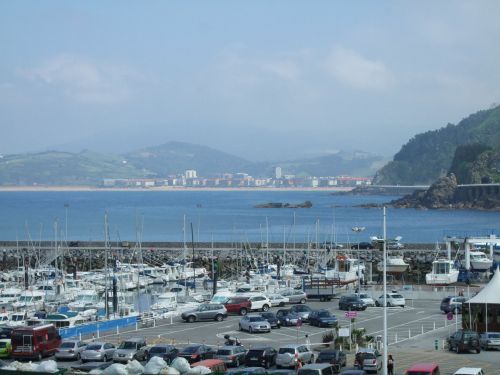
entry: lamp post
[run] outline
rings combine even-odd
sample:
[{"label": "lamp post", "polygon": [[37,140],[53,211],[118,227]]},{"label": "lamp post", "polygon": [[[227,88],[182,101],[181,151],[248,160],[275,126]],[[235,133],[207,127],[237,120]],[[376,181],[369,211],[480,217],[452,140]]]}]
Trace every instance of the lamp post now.
[{"label": "lamp post", "polygon": [[[358,293],[360,290],[361,283],[360,266],[360,254],[359,256],[360,250],[360,243],[358,238],[358,243],[357,247],[358,251],[358,268],[357,272],[358,280]],[[360,227],[356,226],[351,228],[353,232],[357,233],[361,233],[362,232],[367,228],[363,227]]]}]

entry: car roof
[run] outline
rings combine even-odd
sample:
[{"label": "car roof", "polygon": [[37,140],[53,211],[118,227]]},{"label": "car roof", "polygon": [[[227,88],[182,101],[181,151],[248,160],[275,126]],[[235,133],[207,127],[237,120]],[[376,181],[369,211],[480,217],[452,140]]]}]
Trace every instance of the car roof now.
[{"label": "car roof", "polygon": [[314,363],[310,364],[307,364],[302,367],[302,369],[312,369],[314,370],[323,369],[331,366],[331,364],[327,363]]},{"label": "car roof", "polygon": [[191,367],[202,366],[208,367],[211,366],[223,363],[224,365],[224,361],[220,359],[207,359],[205,360],[204,360],[191,364]]},{"label": "car roof", "polygon": [[438,367],[438,364],[433,362],[431,363],[420,363],[414,364],[406,371],[431,371]]},{"label": "car roof", "polygon": [[458,375],[465,374],[463,375],[475,374],[480,373],[478,372],[482,371],[482,368],[476,367],[478,368],[472,367],[462,367],[454,373],[454,375]]},{"label": "car roof", "polygon": [[174,346],[170,344],[166,344],[162,343],[164,344],[157,344],[153,345],[152,349],[154,347],[172,347]]},{"label": "car roof", "polygon": [[228,345],[224,345],[226,346],[222,346],[218,349],[222,349],[229,350],[234,349],[242,346]]},{"label": "car roof", "polygon": [[128,338],[121,341],[124,342],[141,342],[146,340],[144,338],[136,337],[131,337],[133,338]]},{"label": "car roof", "polygon": [[300,347],[305,345],[299,344],[289,344],[287,345],[283,345],[279,347],[280,349],[283,348],[295,348]]}]

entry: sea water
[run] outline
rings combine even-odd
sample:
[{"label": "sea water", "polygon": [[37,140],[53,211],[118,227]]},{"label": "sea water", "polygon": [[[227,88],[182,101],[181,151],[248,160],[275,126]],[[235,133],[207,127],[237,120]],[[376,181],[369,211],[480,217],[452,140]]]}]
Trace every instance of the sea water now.
[{"label": "sea water", "polygon": [[[54,240],[56,233],[59,239],[71,241],[104,241],[104,217],[107,212],[109,241],[153,241],[180,242],[193,240],[197,242],[231,242],[294,243],[334,241],[344,243],[354,243],[368,240],[370,236],[382,236],[383,217],[381,208],[363,208],[358,206],[371,203],[383,204],[397,197],[379,196],[360,196],[333,194],[328,191],[250,191],[246,190],[224,191],[86,191],[0,192],[0,240]],[[415,243],[428,243],[441,242],[445,235],[469,236],[476,235],[500,234],[500,212],[465,210],[432,210],[398,209],[387,207],[387,237],[403,236],[402,242]],[[312,208],[290,209],[286,208],[276,209],[254,208],[259,204],[273,202],[301,203],[307,200],[313,203]],[[358,234],[351,229],[355,226],[366,228]]]}]

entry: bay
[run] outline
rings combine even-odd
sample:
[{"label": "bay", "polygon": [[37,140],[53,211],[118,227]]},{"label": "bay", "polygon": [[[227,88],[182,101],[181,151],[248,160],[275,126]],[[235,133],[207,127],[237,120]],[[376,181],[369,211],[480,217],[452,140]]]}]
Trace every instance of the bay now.
[{"label": "bay", "polygon": [[[54,240],[56,221],[58,237],[72,241],[102,241],[104,237],[104,213],[108,213],[110,241],[135,241],[142,236],[142,241],[182,242],[184,238],[184,215],[186,219],[186,241],[191,242],[191,223],[195,242],[267,242],[274,243],[315,242],[317,233],[319,242],[334,240],[338,242],[349,243],[368,240],[369,236],[382,236],[382,210],[378,208],[367,209],[355,206],[371,203],[381,204],[397,197],[337,195],[327,191],[251,191],[245,190],[223,191],[72,191],[0,192],[0,240]],[[414,243],[428,243],[441,242],[445,235],[469,236],[499,233],[500,212],[465,210],[431,210],[397,209],[389,207],[387,211],[388,237],[403,236],[403,242]],[[314,207],[301,209],[270,209],[254,208],[258,204],[273,202],[301,203],[309,199]],[[361,226],[367,229],[358,235],[350,229],[355,226]]]}]

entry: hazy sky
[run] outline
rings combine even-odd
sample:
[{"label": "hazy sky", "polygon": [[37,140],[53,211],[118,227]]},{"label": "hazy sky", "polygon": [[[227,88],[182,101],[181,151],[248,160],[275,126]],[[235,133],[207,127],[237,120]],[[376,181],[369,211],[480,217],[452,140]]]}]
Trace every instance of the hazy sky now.
[{"label": "hazy sky", "polygon": [[1,1],[0,9],[0,154],[52,149],[114,151],[130,150],[171,141],[183,141],[203,144],[255,160],[290,158],[336,150],[363,150],[392,157],[414,134],[454,123],[471,113],[500,101],[500,1],[271,1],[101,1]]}]

